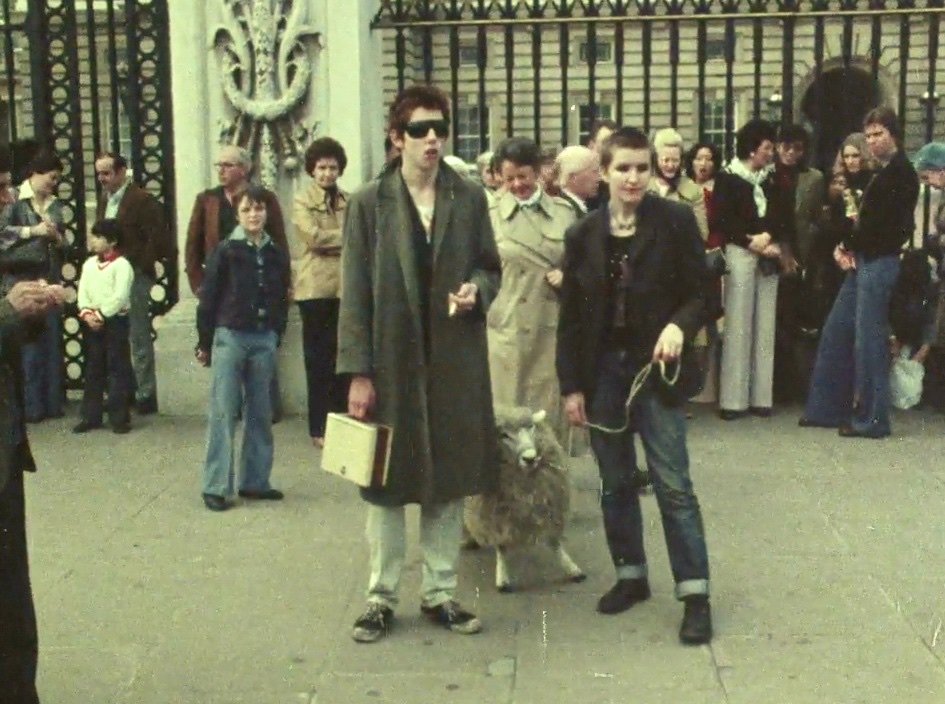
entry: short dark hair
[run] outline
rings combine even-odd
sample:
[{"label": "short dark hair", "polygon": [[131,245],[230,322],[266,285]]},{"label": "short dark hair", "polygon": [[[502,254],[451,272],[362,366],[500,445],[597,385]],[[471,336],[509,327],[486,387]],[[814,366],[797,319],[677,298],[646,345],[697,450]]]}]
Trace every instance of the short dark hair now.
[{"label": "short dark hair", "polygon": [[409,87],[400,92],[395,98],[389,109],[388,122],[388,130],[402,136],[412,113],[419,108],[424,108],[430,110],[439,110],[448,122],[450,118],[450,102],[445,92],[435,86],[424,84],[417,84]]},{"label": "short dark hair", "polygon": [[801,125],[792,123],[783,125],[779,128],[777,139],[778,143],[795,143],[800,142],[804,145],[805,149],[809,147],[810,141],[810,135],[806,128]]},{"label": "short dark hair", "polygon": [[617,149],[645,149],[651,152],[651,146],[649,140],[643,131],[634,127],[623,127],[615,130],[605,142],[602,147],[600,156],[602,169],[608,168]]},{"label": "short dark hair", "polygon": [[710,151],[715,173],[717,173],[722,169],[723,163],[723,157],[720,148],[714,143],[707,141],[695,143],[687,152],[684,159],[684,166],[687,176],[691,179],[695,179],[693,164],[698,152],[703,149],[707,149]]},{"label": "short dark hair", "polygon": [[13,159],[11,151],[6,145],[0,145],[0,173],[12,173],[13,167]]},{"label": "short dark hair", "polygon": [[602,119],[598,119],[593,122],[589,134],[589,141],[593,141],[596,140],[598,133],[605,128],[615,131],[618,129],[618,125],[614,120],[603,118]]},{"label": "short dark hair", "polygon": [[27,171],[27,176],[55,171],[63,171],[63,166],[61,161],[52,151],[41,151],[33,157],[28,166]]},{"label": "short dark hair", "polygon": [[543,155],[541,149],[533,140],[522,137],[511,137],[500,143],[495,152],[493,163],[501,170],[502,165],[505,161],[509,161],[519,166],[529,166],[538,170],[543,160]]},{"label": "short dark hair", "polygon": [[96,156],[95,161],[103,159],[111,159],[113,168],[117,170],[120,169],[126,169],[128,165],[127,159],[120,154],[115,152],[105,151],[100,153]]},{"label": "short dark hair", "polygon": [[768,121],[759,118],[755,118],[745,123],[736,133],[736,157],[740,159],[748,159],[761,145],[765,141],[776,142],[777,134],[774,125]]},{"label": "short dark hair", "polygon": [[260,203],[267,207],[267,198],[268,192],[264,187],[255,184],[251,184],[238,196],[235,205],[238,209],[244,200],[248,200],[251,204],[256,203]]},{"label": "short dark hair", "polygon": [[319,160],[329,158],[336,160],[339,168],[339,175],[343,174],[347,164],[347,159],[345,151],[341,144],[335,140],[329,137],[323,137],[314,141],[306,150],[304,157],[306,171],[309,175],[313,174],[316,165]]},{"label": "short dark hair", "polygon": [[116,245],[121,241],[121,228],[117,219],[104,219],[94,223],[91,230],[92,234],[102,237],[111,244]]},{"label": "short dark hair", "polygon": [[383,147],[384,149],[384,153],[387,154],[394,147],[393,142],[389,135],[386,135],[384,141]]},{"label": "short dark hair", "polygon": [[864,118],[863,123],[864,130],[868,125],[879,125],[887,129],[893,137],[900,148],[902,147],[903,133],[900,121],[896,113],[891,107],[885,106],[880,106],[869,111]]}]

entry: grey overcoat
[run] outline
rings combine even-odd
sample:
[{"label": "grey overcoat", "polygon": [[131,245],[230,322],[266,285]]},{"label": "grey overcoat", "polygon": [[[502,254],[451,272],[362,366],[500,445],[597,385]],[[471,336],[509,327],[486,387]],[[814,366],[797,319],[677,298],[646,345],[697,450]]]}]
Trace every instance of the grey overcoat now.
[{"label": "grey overcoat", "polygon": [[[498,475],[498,452],[488,366],[485,315],[500,286],[500,263],[482,187],[462,178],[441,162],[437,179],[433,235],[434,262],[430,299],[430,355],[425,358],[418,272],[412,236],[414,222],[398,159],[377,178],[350,197],[344,230],[337,372],[372,376],[377,396],[373,420],[394,426],[388,484],[382,489],[362,490],[363,497],[374,504],[391,505],[442,503],[494,489]],[[448,295],[468,280],[478,286],[479,306],[469,313],[448,317]]]}]

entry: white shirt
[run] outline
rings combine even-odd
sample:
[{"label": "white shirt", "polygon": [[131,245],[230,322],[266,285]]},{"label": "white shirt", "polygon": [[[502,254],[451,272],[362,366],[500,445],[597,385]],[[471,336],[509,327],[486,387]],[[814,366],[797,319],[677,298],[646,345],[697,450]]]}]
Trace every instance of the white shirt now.
[{"label": "white shirt", "polygon": [[120,203],[128,187],[127,181],[119,190],[109,196],[104,213],[104,217],[107,219],[113,219],[117,217]]},{"label": "white shirt", "polygon": [[130,306],[130,298],[134,272],[130,262],[122,256],[110,261],[100,261],[96,254],[87,259],[83,265],[78,288],[78,310],[96,310],[106,319],[127,312]]}]

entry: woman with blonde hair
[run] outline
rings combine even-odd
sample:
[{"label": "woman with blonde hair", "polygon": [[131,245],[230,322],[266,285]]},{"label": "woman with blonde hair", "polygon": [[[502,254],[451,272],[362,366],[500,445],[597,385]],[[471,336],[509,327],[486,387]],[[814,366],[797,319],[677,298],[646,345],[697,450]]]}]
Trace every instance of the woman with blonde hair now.
[{"label": "woman with blonde hair", "polygon": [[689,205],[693,210],[703,242],[708,238],[708,223],[703,191],[685,173],[683,167],[684,143],[681,135],[673,127],[659,129],[653,136],[653,157],[654,171],[649,183],[647,190],[665,198]]}]

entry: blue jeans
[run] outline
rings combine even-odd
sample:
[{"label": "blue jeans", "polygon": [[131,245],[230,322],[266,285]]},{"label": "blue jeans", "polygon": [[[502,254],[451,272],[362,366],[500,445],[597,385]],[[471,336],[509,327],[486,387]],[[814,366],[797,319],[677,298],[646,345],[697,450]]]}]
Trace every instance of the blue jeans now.
[{"label": "blue jeans", "polygon": [[271,330],[245,332],[218,326],[215,331],[211,357],[212,380],[211,385],[206,465],[205,463],[203,493],[224,496],[232,494],[234,471],[234,435],[242,403],[244,427],[239,482],[240,490],[259,491],[268,489],[273,460],[272,409],[269,390],[276,363],[277,334]]},{"label": "blue jeans", "polygon": [[[642,517],[638,493],[632,481],[636,466],[633,434],[638,432],[643,443],[661,516],[671,566],[676,586],[676,598],[708,593],[709,583],[708,557],[700,509],[689,475],[685,417],[682,408],[666,406],[655,387],[658,381],[651,377],[632,405],[631,426],[621,434],[609,434],[591,428],[590,434],[591,444],[598,462],[601,481],[601,504],[607,541],[619,579],[647,577],[647,565],[644,547]],[[596,392],[589,408],[589,421],[604,426],[618,429],[624,422],[624,405],[637,367],[628,362],[624,353],[611,351],[602,355]]]},{"label": "blue jeans", "polygon": [[44,319],[42,332],[36,340],[22,346],[22,363],[24,379],[24,410],[27,421],[38,421],[48,417],[61,417],[64,412],[62,323],[59,310],[52,310]]},{"label": "blue jeans", "polygon": [[856,432],[873,437],[886,437],[891,433],[889,413],[889,372],[890,366],[888,313],[891,293],[899,272],[900,262],[898,255],[889,255],[869,260],[857,255],[855,269],[848,272],[823,329],[805,409],[805,417],[815,424],[834,427],[849,423]]}]

